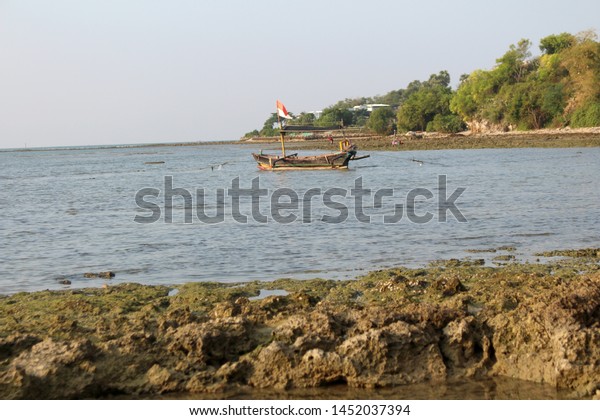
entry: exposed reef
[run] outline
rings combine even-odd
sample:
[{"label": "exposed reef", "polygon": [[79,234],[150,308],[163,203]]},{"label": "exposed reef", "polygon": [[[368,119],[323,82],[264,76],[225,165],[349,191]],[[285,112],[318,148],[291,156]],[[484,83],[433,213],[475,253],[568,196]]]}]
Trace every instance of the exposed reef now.
[{"label": "exposed reef", "polygon": [[[177,286],[177,293],[170,293],[169,287],[122,284],[100,289],[22,293],[0,297],[0,398],[94,398],[120,395],[133,396],[172,393],[211,393],[217,395],[243,389],[288,390],[345,385],[351,388],[375,388],[430,382],[442,384],[475,378],[506,377],[548,384],[568,391],[570,397],[594,397],[600,388],[600,249],[547,254],[572,257],[540,264],[509,263],[501,267],[484,267],[479,260],[442,260],[421,269],[398,268],[373,272],[352,281],[311,280],[305,281],[283,279],[272,282],[255,282],[238,284],[190,283]],[[250,300],[266,289],[288,292]]]}]

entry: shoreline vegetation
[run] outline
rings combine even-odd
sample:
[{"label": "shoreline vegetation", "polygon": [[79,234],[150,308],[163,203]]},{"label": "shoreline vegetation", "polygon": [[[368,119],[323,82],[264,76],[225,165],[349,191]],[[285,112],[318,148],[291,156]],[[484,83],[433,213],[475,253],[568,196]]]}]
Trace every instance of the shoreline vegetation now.
[{"label": "shoreline vegetation", "polygon": [[[319,111],[300,112],[296,114],[284,112],[291,125],[326,127],[333,125],[366,129],[379,135],[419,131],[424,132],[458,133],[467,129],[481,133],[497,131],[521,131],[542,129],[600,127],[600,44],[594,29],[575,34],[565,33],[550,35],[541,39],[539,44],[540,56],[533,56],[531,40],[521,39],[517,44],[510,45],[505,54],[495,60],[495,65],[489,70],[476,69],[469,74],[461,75],[456,89],[452,88],[448,71],[442,70],[425,80],[414,80],[405,87],[372,97],[347,98]],[[244,138],[277,135],[281,123],[277,113],[271,113],[260,130],[256,129],[245,134]]]},{"label": "shoreline vegetation", "polygon": [[[562,391],[565,398],[600,398],[600,248],[553,251],[538,255],[536,263],[516,263],[510,254],[515,248],[506,247],[470,251],[472,259],[435,261],[418,270],[401,267],[375,271],[348,281],[282,279],[270,282],[226,283],[188,283],[171,287],[130,284],[108,285],[104,288],[22,293],[0,297],[0,399],[147,397],[191,395],[197,398],[219,398],[259,391],[271,397],[289,397],[299,390],[313,390],[313,397],[322,398],[331,390],[391,390],[397,386],[432,383],[441,388],[478,380],[502,382],[503,378],[546,384]],[[499,394],[505,398],[534,398],[527,392],[509,389]],[[483,257],[494,257],[497,267],[487,266]]]}]

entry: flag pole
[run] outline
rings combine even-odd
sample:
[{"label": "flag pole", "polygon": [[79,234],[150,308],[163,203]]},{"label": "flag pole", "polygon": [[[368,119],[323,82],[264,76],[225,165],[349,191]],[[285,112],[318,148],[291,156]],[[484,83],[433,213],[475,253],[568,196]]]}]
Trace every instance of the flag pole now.
[{"label": "flag pole", "polygon": [[286,156],[284,140],[284,135],[282,130],[283,130],[281,119],[280,120],[279,108],[277,107],[276,111],[277,115],[278,123],[280,130],[280,137],[282,152],[282,158],[285,158]]}]

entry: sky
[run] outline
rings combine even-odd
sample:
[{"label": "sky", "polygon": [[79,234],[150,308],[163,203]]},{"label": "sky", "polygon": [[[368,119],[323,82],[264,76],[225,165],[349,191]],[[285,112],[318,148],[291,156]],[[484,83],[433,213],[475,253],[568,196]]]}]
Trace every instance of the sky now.
[{"label": "sky", "polygon": [[432,74],[447,69],[455,87],[461,74],[493,67],[496,59],[522,38],[532,40],[534,56],[539,54],[538,41],[546,35],[600,28],[600,0],[510,0],[496,1],[440,0],[398,1],[386,0],[250,0],[0,0],[0,148],[7,148],[233,140],[258,127],[274,112],[277,98],[293,113],[319,110],[345,98],[372,96],[403,88],[412,80],[425,80]]}]

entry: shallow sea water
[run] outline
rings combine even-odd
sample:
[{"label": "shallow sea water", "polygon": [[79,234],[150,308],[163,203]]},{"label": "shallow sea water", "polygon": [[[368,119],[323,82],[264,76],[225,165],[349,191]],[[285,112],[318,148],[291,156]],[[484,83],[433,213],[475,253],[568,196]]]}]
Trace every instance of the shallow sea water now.
[{"label": "shallow sea water", "polygon": [[190,399],[199,400],[228,399],[251,400],[270,399],[327,400],[443,400],[560,400],[576,398],[570,391],[558,390],[550,385],[500,377],[494,378],[451,381],[440,383],[423,383],[383,388],[369,389],[362,389],[350,388],[345,385],[335,385],[310,389],[297,389],[285,391],[279,390],[256,390],[252,389],[226,392],[221,394],[168,394],[158,397],[165,399]]},{"label": "shallow sea water", "polygon": [[[395,152],[368,152],[372,158],[355,162],[349,171],[307,171],[274,173],[258,171],[250,154],[261,146],[205,145],[180,147],[94,148],[17,151],[0,151],[0,294],[39,290],[99,286],[104,283],[135,282],[150,284],[177,284],[194,281],[225,281],[270,280],[283,277],[344,279],[356,277],[365,271],[400,265],[419,267],[434,259],[461,258],[485,258],[487,264],[502,252],[472,254],[466,250],[513,247],[516,260],[535,261],[534,253],[554,249],[596,247],[600,245],[600,148],[572,149],[497,149]],[[206,214],[215,215],[218,189],[224,189],[224,221],[216,224],[203,223],[194,215],[192,223],[184,223],[184,199],[175,196],[172,208],[165,206],[165,176],[172,176],[173,187],[190,190],[196,212],[196,190],[205,189]],[[268,194],[260,200],[258,210],[267,217],[267,223],[251,220],[243,225],[232,218],[234,206],[228,193],[238,178],[240,188],[249,189],[255,177]],[[447,198],[458,188],[466,188],[455,204],[467,221],[461,223],[448,211],[446,223],[438,220],[439,175],[447,176]],[[300,198],[297,210],[281,210],[281,215],[294,215],[296,219],[286,224],[274,223],[269,200],[275,190],[297,193]],[[159,196],[144,198],[160,207],[161,219],[151,224],[136,223],[133,218],[151,214],[136,204],[136,193],[145,187],[161,190]],[[419,194],[412,209],[418,217],[430,212],[434,219],[427,223],[415,223],[406,217],[409,191],[420,188],[432,192],[433,199]],[[351,192],[359,180],[372,193],[362,198],[363,213],[372,217],[368,224],[355,217],[357,202]],[[344,189],[346,196],[333,196],[337,206],[323,204],[320,194],[307,200],[306,191],[317,188],[322,192],[332,188]],[[112,270],[117,275],[112,280],[84,278],[83,273]],[[349,210],[345,223],[326,223],[322,216],[337,217],[342,207]],[[384,223],[383,217],[392,215],[403,204],[404,216],[398,223]],[[252,199],[240,198],[240,214],[252,215]],[[394,195],[383,197],[380,208],[372,201],[376,192],[388,188]],[[174,222],[165,224],[165,213],[171,209]]]}]

